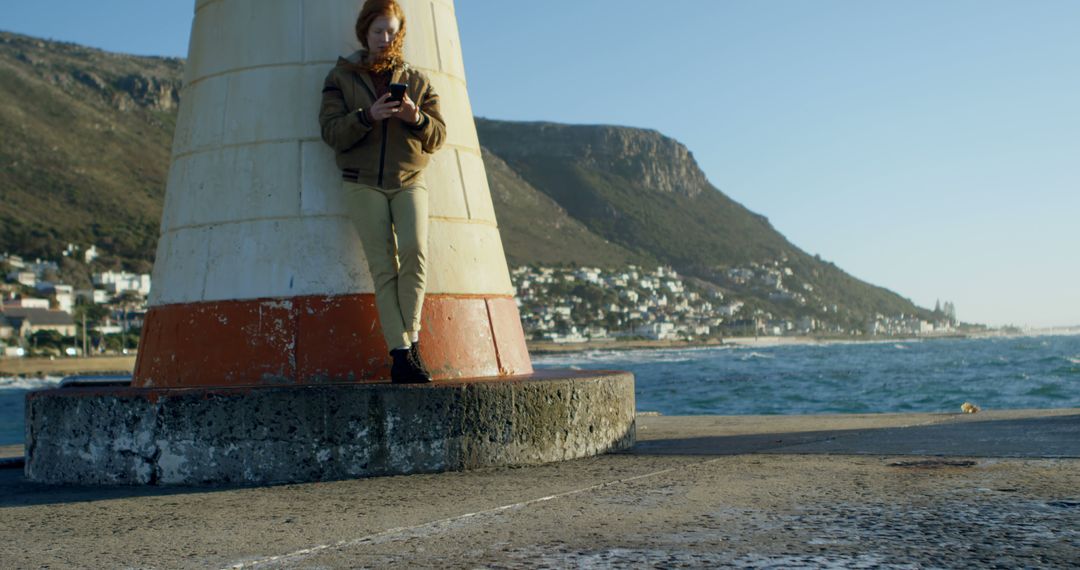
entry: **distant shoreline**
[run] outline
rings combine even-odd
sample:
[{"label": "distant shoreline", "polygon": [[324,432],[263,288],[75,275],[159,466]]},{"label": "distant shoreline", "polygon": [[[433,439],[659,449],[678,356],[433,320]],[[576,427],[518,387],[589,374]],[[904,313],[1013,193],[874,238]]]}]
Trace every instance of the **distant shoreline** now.
[{"label": "distant shoreline", "polygon": [[6,358],[0,359],[0,376],[24,377],[63,376],[81,374],[97,374],[110,373],[131,374],[134,369],[136,356],[134,354],[118,356],[71,357],[43,358]]},{"label": "distant shoreline", "polygon": [[[526,341],[529,353],[537,355],[581,352],[592,350],[678,349],[683,348],[701,348],[725,346],[769,346],[811,344],[839,341],[809,337],[784,337],[763,336],[759,337],[732,337],[721,340],[697,341],[673,340],[622,340],[601,342],[561,343]],[[86,374],[119,373],[131,374],[134,370],[136,355],[115,356],[36,358],[0,358],[0,377],[29,377],[62,376]]]},{"label": "distant shoreline", "polygon": [[591,350],[625,350],[648,349],[699,348],[727,346],[754,346],[763,347],[847,343],[863,343],[902,342],[914,340],[927,340],[945,338],[968,338],[972,336],[967,334],[950,334],[950,335],[878,338],[840,337],[782,336],[732,337],[704,341],[662,340],[597,341],[573,343],[558,343],[547,341],[526,341],[530,354],[553,354],[579,352]]},{"label": "distant shoreline", "polygon": [[[599,350],[619,351],[626,350],[650,350],[700,348],[712,348],[724,346],[751,347],[761,347],[853,343],[881,343],[949,339],[1062,335],[1080,334],[1076,329],[1036,331],[1017,334],[1006,334],[997,332],[975,333],[952,333],[945,335],[876,338],[853,337],[771,336],[747,337],[731,337],[701,341],[671,340],[618,340],[569,343],[558,343],[547,341],[525,341],[531,355],[561,354]],[[84,357],[32,358],[0,358],[0,377],[34,377],[113,373],[130,375],[134,370],[136,354],[127,355]]]},{"label": "distant shoreline", "polygon": [[879,343],[923,341],[950,339],[1008,338],[1042,336],[1067,336],[1080,334],[1080,329],[1067,328],[1065,329],[1050,329],[1017,333],[1006,333],[998,331],[974,332],[961,332],[916,336],[876,337],[842,336],[821,337],[811,336],[780,336],[734,337],[703,341],[667,340],[622,340],[567,343],[558,343],[547,341],[526,341],[530,354],[554,354],[602,350],[666,349],[679,348],[703,348],[725,346],[757,346],[761,347],[851,343]]},{"label": "distant shoreline", "polygon": [[614,351],[625,350],[650,349],[703,348],[738,345],[739,346],[771,346],[793,344],[807,344],[815,342],[811,337],[771,337],[763,336],[758,338],[750,337],[744,337],[697,341],[675,340],[634,340],[592,341],[568,343],[560,343],[548,341],[526,341],[530,354],[553,354],[579,352],[594,350],[610,350]]}]

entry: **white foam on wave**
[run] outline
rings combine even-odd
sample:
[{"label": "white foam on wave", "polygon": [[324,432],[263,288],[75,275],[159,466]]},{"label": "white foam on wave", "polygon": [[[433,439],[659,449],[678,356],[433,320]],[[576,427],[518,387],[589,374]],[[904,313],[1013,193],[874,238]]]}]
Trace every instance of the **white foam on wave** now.
[{"label": "white foam on wave", "polygon": [[1080,356],[1075,356],[1071,357],[1067,357],[1067,360],[1073,364],[1080,364]]},{"label": "white foam on wave", "polygon": [[533,364],[544,366],[557,366],[573,368],[578,368],[582,366],[591,367],[602,364],[619,362],[628,364],[688,362],[699,358],[706,352],[732,349],[728,347],[719,347],[710,347],[677,348],[673,349],[635,349],[630,350],[610,349],[598,349],[576,352],[534,355],[531,359]]},{"label": "white foam on wave", "polygon": [[772,359],[776,357],[772,355],[756,352],[751,352],[747,354],[740,356],[740,360],[744,361],[754,359]]},{"label": "white foam on wave", "polygon": [[29,390],[51,388],[57,387],[62,379],[62,377],[56,376],[47,376],[45,377],[29,377],[25,378],[13,377],[0,377],[0,391],[11,390]]},{"label": "white foam on wave", "polygon": [[902,344],[894,344],[894,347],[897,349],[902,350],[906,350],[909,348],[908,347]]}]

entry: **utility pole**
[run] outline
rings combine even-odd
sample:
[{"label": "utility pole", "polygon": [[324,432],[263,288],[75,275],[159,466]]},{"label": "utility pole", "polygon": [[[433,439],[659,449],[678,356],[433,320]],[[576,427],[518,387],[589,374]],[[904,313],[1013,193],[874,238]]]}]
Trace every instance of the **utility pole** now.
[{"label": "utility pole", "polygon": [[88,355],[87,331],[86,326],[87,326],[86,319],[86,312],[84,307],[84,311],[82,313],[82,331],[83,343],[82,341],[83,349],[82,354],[84,357]]}]

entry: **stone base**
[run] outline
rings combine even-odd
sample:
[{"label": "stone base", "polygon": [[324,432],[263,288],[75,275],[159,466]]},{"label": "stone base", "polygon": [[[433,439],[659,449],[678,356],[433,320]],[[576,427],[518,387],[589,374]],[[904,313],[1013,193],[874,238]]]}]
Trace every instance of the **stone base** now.
[{"label": "stone base", "polygon": [[134,485],[265,484],[456,470],[490,466],[528,465],[583,457],[631,447],[635,441],[634,376],[629,372],[546,370],[525,376],[441,381],[426,385],[394,385],[387,383],[208,388],[61,388],[28,393],[26,403],[26,478],[48,484]]}]

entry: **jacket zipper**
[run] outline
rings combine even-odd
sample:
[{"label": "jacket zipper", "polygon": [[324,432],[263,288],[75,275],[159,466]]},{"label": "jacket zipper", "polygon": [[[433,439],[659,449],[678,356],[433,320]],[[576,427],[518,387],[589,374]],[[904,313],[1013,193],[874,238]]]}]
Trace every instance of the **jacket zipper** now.
[{"label": "jacket zipper", "polygon": [[[382,126],[382,136],[380,148],[380,162],[377,183],[380,188],[383,187],[384,169],[386,150],[388,127],[388,122],[384,119]],[[369,94],[373,103],[377,98],[374,92],[361,79],[360,83]]]},{"label": "jacket zipper", "polygon": [[388,128],[388,122],[384,119],[382,127],[382,136],[380,154],[380,161],[378,177],[378,185],[381,189],[383,186],[384,170],[386,151]]}]

